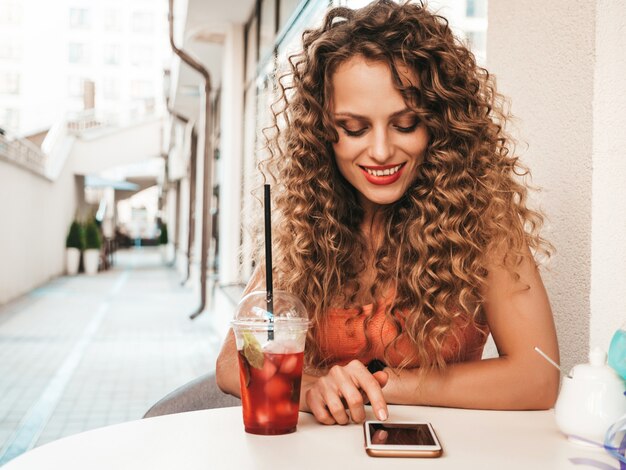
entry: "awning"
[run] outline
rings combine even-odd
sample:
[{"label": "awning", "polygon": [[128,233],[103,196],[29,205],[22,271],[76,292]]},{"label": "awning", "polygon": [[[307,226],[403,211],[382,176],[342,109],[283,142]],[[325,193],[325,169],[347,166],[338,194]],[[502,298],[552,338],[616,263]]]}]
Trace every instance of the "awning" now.
[{"label": "awning", "polygon": [[129,181],[107,179],[97,176],[85,175],[85,187],[96,188],[112,188],[116,190],[136,191],[141,187],[135,183],[127,182]]}]

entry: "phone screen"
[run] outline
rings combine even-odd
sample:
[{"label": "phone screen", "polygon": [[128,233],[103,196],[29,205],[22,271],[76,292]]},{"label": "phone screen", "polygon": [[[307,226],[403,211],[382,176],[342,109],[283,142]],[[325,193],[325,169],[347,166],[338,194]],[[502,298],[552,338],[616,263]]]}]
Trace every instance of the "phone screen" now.
[{"label": "phone screen", "polygon": [[393,424],[369,423],[369,433],[373,444],[382,445],[396,445],[419,446],[434,446],[436,443],[427,424]]}]

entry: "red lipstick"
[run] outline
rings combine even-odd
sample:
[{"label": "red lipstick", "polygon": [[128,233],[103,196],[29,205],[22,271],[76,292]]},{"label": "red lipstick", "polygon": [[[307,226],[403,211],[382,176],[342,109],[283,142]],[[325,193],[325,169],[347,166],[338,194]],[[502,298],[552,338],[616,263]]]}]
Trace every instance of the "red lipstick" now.
[{"label": "red lipstick", "polygon": [[368,182],[377,185],[387,185],[395,183],[400,177],[406,165],[404,162],[399,169],[395,173],[390,175],[378,176],[370,174],[366,169],[377,171],[382,171],[386,169],[396,168],[398,164],[389,165],[381,166],[363,166],[359,165],[359,167],[363,173]]}]

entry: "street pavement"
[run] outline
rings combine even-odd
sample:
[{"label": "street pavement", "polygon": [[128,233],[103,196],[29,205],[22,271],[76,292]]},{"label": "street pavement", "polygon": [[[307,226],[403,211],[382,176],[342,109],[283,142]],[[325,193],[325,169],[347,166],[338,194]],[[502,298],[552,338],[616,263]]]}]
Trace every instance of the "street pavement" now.
[{"label": "street pavement", "polygon": [[182,274],[164,262],[157,248],[135,248],[117,252],[115,267],[94,276],[79,275],[59,277],[0,308],[0,465],[29,449],[69,435],[104,426],[141,418],[151,405],[172,390],[198,376],[214,370],[216,357],[233,313],[235,299],[230,299],[219,288],[214,291],[210,308],[193,321],[188,317],[199,305],[198,282],[181,286]]}]

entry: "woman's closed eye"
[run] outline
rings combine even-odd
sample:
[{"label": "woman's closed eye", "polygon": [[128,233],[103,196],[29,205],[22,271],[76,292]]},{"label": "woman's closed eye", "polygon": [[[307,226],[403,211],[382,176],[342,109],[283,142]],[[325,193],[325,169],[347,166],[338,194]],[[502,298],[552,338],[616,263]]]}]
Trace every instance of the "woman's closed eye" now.
[{"label": "woman's closed eye", "polygon": [[415,116],[412,117],[404,118],[393,124],[394,128],[400,132],[405,133],[410,133],[416,130],[420,123],[419,119]]},{"label": "woman's closed eye", "polygon": [[350,129],[342,125],[341,127],[345,133],[347,135],[351,137],[357,137],[363,135],[368,128],[364,127],[359,129]]},{"label": "woman's closed eye", "polygon": [[[416,120],[410,123],[401,123],[393,124],[393,128],[402,133],[411,133],[415,131],[419,125],[419,121]],[[359,128],[351,127],[344,125],[340,124],[339,126],[344,132],[347,136],[354,137],[359,137],[363,135],[369,128],[369,126]]]}]

